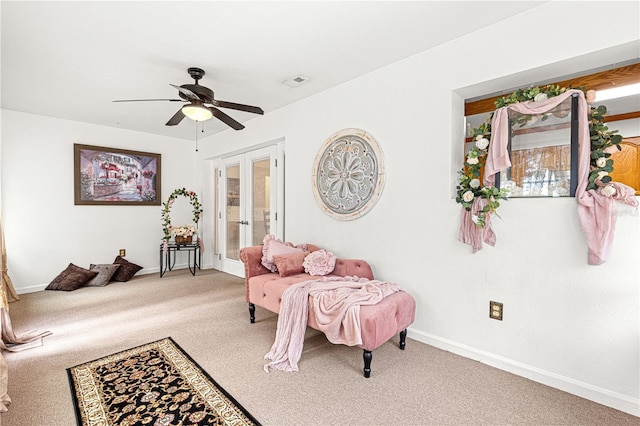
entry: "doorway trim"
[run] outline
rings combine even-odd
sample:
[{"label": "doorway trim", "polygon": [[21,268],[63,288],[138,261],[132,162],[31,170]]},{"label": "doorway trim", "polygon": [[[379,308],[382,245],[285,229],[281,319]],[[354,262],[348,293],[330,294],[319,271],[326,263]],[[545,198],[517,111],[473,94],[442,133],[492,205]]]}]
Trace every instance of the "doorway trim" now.
[{"label": "doorway trim", "polygon": [[[270,232],[283,241],[285,233],[284,224],[284,197],[285,157],[284,153],[285,147],[284,137],[267,142],[258,144],[242,149],[232,151],[206,160],[205,187],[205,196],[204,202],[206,210],[212,212],[203,225],[204,231],[212,237],[209,239],[211,267],[224,271],[224,257],[222,251],[223,243],[220,239],[225,237],[225,233],[220,231],[224,225],[223,220],[225,216],[222,211],[224,194],[216,186],[218,172],[224,167],[224,160],[234,156],[250,154],[252,152],[275,146],[276,150],[274,161],[276,162],[275,167],[276,180],[275,191],[275,212],[272,208],[272,221],[276,221],[275,231]],[[244,268],[241,270],[225,271],[244,278]]]}]

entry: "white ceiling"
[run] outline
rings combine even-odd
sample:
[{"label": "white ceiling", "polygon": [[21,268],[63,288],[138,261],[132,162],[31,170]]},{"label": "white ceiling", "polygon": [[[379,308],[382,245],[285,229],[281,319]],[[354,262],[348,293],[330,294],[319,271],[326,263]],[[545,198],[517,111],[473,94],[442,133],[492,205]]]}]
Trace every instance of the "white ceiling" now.
[{"label": "white ceiling", "polygon": [[[274,2],[216,1],[180,2],[175,1],[109,2],[3,1],[1,5],[1,106],[6,109],[192,140],[195,132],[195,124],[186,118],[179,126],[164,126],[181,105],[175,102],[112,103],[116,99],[177,98],[177,91],[168,84],[194,83],[185,70],[195,65],[207,73],[199,83],[214,90],[216,99],[262,107],[266,115],[274,110],[362,75],[537,6],[545,1],[412,1]],[[229,128],[214,118],[204,123],[202,138]],[[310,81],[296,88],[283,85],[282,81],[300,74],[310,77]],[[226,113],[249,127],[253,114],[226,109]]]}]

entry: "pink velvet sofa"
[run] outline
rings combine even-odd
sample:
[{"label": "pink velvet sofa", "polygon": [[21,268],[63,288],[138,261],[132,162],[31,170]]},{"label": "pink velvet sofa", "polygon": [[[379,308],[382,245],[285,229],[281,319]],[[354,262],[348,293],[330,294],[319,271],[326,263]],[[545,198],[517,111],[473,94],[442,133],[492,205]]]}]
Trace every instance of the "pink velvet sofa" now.
[{"label": "pink velvet sofa", "polygon": [[[406,343],[406,328],[415,320],[415,301],[412,296],[401,290],[388,296],[375,305],[360,307],[360,316],[364,367],[364,377],[370,377],[371,369],[372,351],[399,333],[399,348],[404,350]],[[255,323],[255,305],[259,306],[275,313],[279,313],[282,295],[286,288],[293,284],[317,278],[306,273],[301,273],[283,277],[277,272],[272,272],[262,265],[262,245],[242,248],[239,254],[245,268],[246,301],[249,305],[250,322]],[[335,268],[330,276],[355,276],[363,278],[374,279],[372,269],[366,261],[355,259],[337,259]],[[308,326],[318,330],[312,305],[310,303]],[[311,252],[321,249],[315,245],[307,244],[307,251]]]}]

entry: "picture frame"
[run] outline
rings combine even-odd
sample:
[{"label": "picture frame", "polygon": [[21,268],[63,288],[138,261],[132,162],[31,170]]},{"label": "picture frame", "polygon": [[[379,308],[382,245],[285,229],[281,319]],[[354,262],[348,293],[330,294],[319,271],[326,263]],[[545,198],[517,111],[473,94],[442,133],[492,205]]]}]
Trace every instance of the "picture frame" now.
[{"label": "picture frame", "polygon": [[115,148],[103,147],[90,145],[74,144],[74,205],[161,205],[161,154]]}]

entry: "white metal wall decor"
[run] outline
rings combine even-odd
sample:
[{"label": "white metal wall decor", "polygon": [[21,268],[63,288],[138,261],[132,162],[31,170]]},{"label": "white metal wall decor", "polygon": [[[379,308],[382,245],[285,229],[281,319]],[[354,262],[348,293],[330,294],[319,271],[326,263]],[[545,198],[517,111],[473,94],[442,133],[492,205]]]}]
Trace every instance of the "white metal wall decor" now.
[{"label": "white metal wall decor", "polygon": [[383,153],[377,141],[368,133],[360,129],[350,128],[336,132],[327,139],[318,153],[315,160],[312,173],[312,184],[316,200],[325,213],[338,220],[353,220],[362,216],[371,210],[381,195],[384,186],[385,172]]}]

